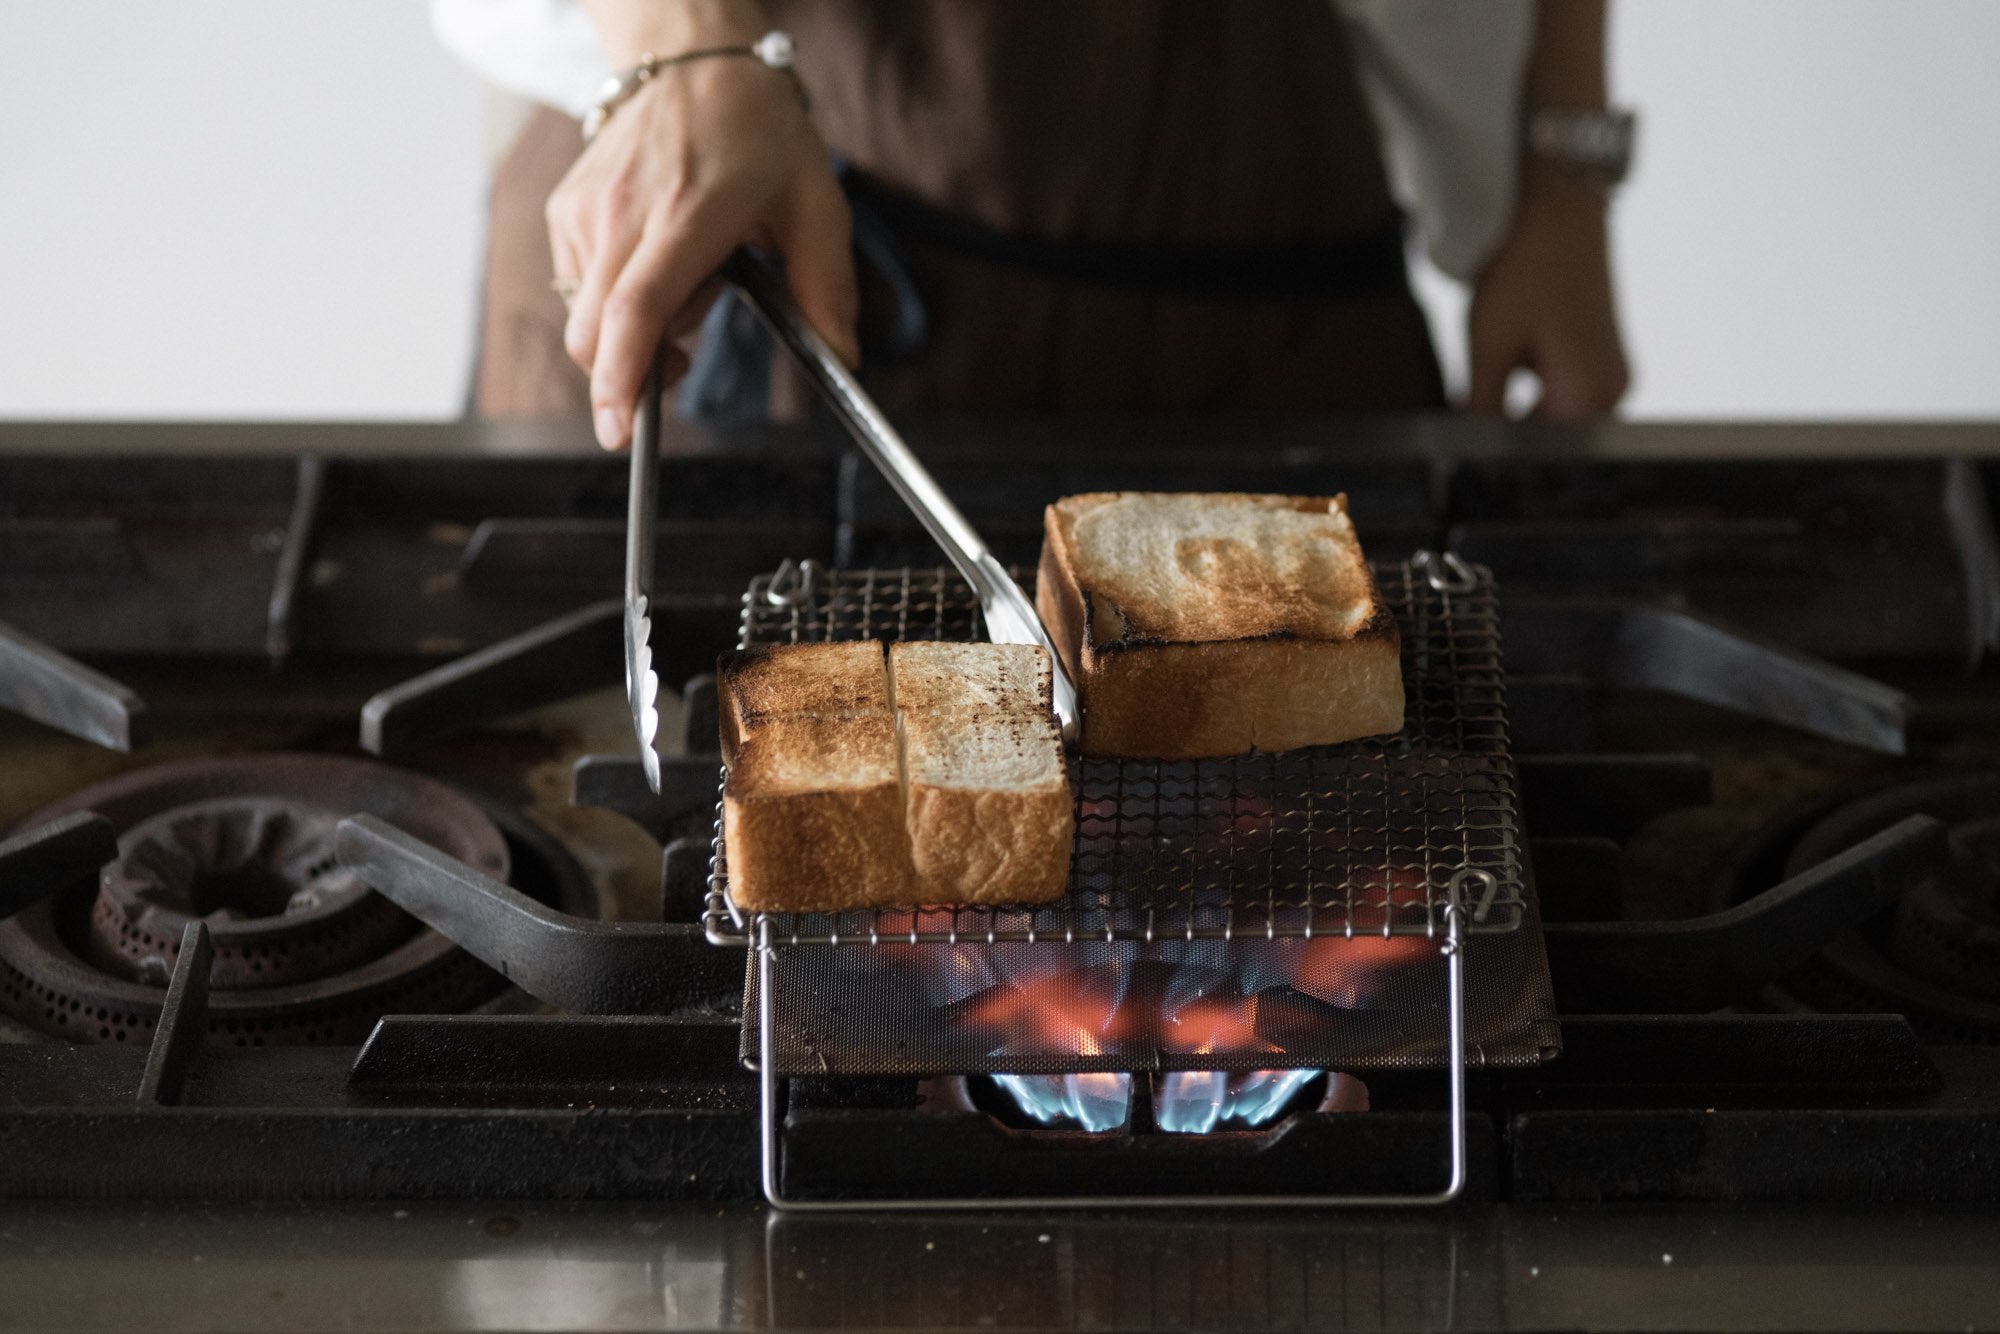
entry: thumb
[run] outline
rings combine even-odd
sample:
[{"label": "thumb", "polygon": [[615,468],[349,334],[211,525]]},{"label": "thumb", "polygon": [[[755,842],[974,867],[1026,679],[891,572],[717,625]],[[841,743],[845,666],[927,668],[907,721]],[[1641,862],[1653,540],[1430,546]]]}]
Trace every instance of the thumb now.
[{"label": "thumb", "polygon": [[793,295],[805,317],[851,369],[860,363],[856,325],[859,300],[851,248],[852,219],[845,197],[830,177],[800,189],[775,239],[785,263],[785,274]]},{"label": "thumb", "polygon": [[1463,406],[1466,412],[1499,415],[1504,413],[1506,386],[1518,360],[1505,345],[1473,342],[1468,349],[1468,386]]},{"label": "thumb", "polygon": [[1542,396],[1537,408],[1537,415],[1557,420],[1572,420],[1588,416],[1600,410],[1590,384],[1572,373],[1568,367],[1563,367],[1554,372],[1542,374]]}]

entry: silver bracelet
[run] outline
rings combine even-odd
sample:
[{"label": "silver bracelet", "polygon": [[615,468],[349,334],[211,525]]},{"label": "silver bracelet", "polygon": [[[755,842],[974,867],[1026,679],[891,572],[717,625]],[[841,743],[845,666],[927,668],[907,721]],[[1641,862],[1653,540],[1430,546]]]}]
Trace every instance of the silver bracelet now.
[{"label": "silver bracelet", "polygon": [[637,64],[612,76],[600,87],[598,96],[582,120],[582,135],[586,143],[592,141],[614,111],[632,98],[648,82],[664,69],[714,57],[750,57],[789,76],[802,103],[806,100],[805,90],[793,66],[794,46],[788,33],[775,29],[766,33],[752,45],[698,49],[665,56],[645,52]]}]

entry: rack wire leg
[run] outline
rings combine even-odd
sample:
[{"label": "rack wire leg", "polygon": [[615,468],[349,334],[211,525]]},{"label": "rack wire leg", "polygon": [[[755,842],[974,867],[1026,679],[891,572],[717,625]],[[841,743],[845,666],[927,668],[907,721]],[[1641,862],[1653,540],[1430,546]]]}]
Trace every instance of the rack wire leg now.
[{"label": "rack wire leg", "polygon": [[760,920],[756,946],[758,974],[758,1065],[760,1099],[760,1176],[764,1196],[771,1205],[781,1209],[793,1207],[783,1196],[780,1174],[779,1142],[782,1131],[776,1063],[774,1006],[772,998],[773,968],[769,922]]}]

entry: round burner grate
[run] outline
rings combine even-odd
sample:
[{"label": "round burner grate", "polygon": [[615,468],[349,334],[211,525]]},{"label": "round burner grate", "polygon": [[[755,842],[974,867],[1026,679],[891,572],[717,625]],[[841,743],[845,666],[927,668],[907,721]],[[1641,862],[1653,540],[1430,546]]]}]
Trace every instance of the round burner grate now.
[{"label": "round burner grate", "polygon": [[447,1013],[519,1004],[504,979],[361,884],[332,861],[332,829],[346,813],[373,813],[478,869],[560,908],[590,911],[589,880],[567,853],[518,817],[492,810],[437,780],[369,761],[314,755],[261,755],[182,762],[140,770],[83,790],[25,821],[32,826],[77,810],[96,809],[120,829],[120,853],[99,884],[63,891],[0,923],[0,1009],[37,1029],[76,1041],[146,1042],[156,1021],[184,925],[197,917],[208,924],[214,949],[208,1014],[211,1038],[240,1045],[360,1042],[384,1013]]}]

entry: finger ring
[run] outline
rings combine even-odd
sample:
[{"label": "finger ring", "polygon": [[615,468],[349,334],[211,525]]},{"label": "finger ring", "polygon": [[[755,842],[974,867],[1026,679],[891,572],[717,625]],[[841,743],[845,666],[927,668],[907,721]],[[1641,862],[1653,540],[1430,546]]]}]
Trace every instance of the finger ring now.
[{"label": "finger ring", "polygon": [[558,277],[551,280],[550,287],[566,304],[570,302],[580,288],[580,281],[573,279],[566,279]]}]

